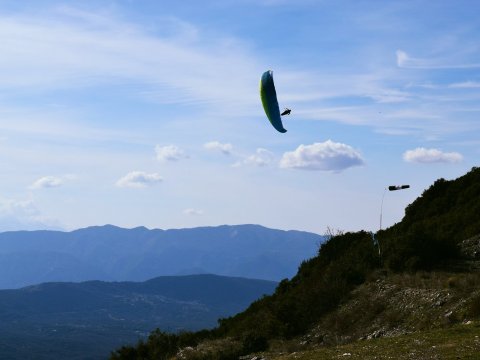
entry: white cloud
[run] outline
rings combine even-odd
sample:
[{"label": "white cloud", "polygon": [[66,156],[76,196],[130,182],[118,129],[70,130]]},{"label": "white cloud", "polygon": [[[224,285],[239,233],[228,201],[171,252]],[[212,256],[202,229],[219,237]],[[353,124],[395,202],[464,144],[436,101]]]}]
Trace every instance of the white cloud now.
[{"label": "white cloud", "polygon": [[325,143],[315,143],[311,145],[301,145],[294,151],[284,153],[280,163],[280,168],[289,168],[305,170],[314,170],[338,172],[354,166],[364,165],[364,162],[360,154],[350,146],[342,143],[336,143],[328,139]]},{"label": "white cloud", "polygon": [[408,64],[409,58],[409,57],[406,52],[399,50],[396,51],[397,65],[399,67],[404,67],[407,62]]},{"label": "white cloud", "polygon": [[226,155],[230,155],[232,151],[233,147],[230,143],[221,143],[217,141],[212,141],[204,144],[204,148],[208,150],[219,151],[224,154]]},{"label": "white cloud", "polygon": [[59,176],[45,176],[38,179],[32,184],[29,187],[29,189],[34,190],[42,189],[59,187],[63,186],[66,181],[71,181],[77,179],[77,175],[73,174],[65,174],[67,175]]},{"label": "white cloud", "polygon": [[263,148],[258,148],[254,154],[247,157],[241,161],[238,162],[232,165],[234,167],[238,167],[244,165],[251,165],[261,167],[267,166],[273,162],[274,160],[274,154],[268,150]]},{"label": "white cloud", "polygon": [[420,163],[457,163],[462,161],[463,157],[460,153],[454,152],[443,152],[437,149],[427,149],[422,147],[411,150],[406,151],[403,155],[403,159],[407,162]]},{"label": "white cloud", "polygon": [[163,178],[159,174],[155,173],[147,173],[139,171],[132,171],[117,181],[116,184],[119,187],[143,188],[149,186],[154,185],[163,181]]},{"label": "white cloud", "polygon": [[173,145],[164,146],[156,145],[155,149],[157,160],[162,161],[177,161],[183,158],[188,158],[188,155],[181,149],[177,146]]},{"label": "white cloud", "polygon": [[459,83],[454,83],[449,85],[450,88],[480,88],[480,82],[470,81],[467,81]]},{"label": "white cloud", "polygon": [[257,166],[266,166],[270,164],[274,159],[274,154],[266,149],[262,148],[257,148],[256,153],[250,156],[246,159],[244,160],[245,164],[249,164]]},{"label": "white cloud", "polygon": [[31,185],[30,184],[29,188],[34,190],[37,189],[41,189],[59,187],[63,185],[64,181],[63,179],[59,177],[50,176],[46,176],[38,179]]},{"label": "white cloud", "polygon": [[183,212],[185,215],[194,216],[200,216],[204,214],[205,213],[201,210],[190,208],[188,208],[183,211]]},{"label": "white cloud", "polygon": [[480,67],[480,63],[457,63],[454,59],[444,58],[423,59],[419,58],[414,58],[408,55],[405,51],[397,50],[396,53],[397,66],[402,68],[415,69],[472,69]]},{"label": "white cloud", "polygon": [[30,200],[13,200],[2,200],[0,203],[0,213],[4,215],[7,214],[14,214],[18,215],[22,217],[33,217],[39,215],[40,213],[38,209],[34,204],[33,200],[29,199]]},{"label": "white cloud", "polygon": [[32,230],[49,229],[53,229],[58,230],[62,229],[61,225],[56,220],[43,216],[35,204],[33,200],[30,199],[24,200],[4,199],[0,199],[0,231]]}]

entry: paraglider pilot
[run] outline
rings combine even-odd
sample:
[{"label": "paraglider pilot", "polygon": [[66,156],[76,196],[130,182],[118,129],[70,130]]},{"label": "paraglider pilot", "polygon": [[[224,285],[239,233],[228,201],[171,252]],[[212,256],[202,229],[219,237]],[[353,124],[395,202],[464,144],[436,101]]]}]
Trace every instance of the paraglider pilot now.
[{"label": "paraglider pilot", "polygon": [[291,111],[291,109],[287,108],[285,108],[283,112],[282,111],[281,116],[288,115],[290,115]]}]

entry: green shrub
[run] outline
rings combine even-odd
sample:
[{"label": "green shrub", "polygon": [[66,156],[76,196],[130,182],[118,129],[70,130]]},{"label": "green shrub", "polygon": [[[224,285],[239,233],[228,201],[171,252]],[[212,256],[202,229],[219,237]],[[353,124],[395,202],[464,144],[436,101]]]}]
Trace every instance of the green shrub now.
[{"label": "green shrub", "polygon": [[266,337],[264,336],[253,333],[250,333],[244,338],[243,343],[243,353],[247,354],[264,351],[268,349],[268,341]]}]

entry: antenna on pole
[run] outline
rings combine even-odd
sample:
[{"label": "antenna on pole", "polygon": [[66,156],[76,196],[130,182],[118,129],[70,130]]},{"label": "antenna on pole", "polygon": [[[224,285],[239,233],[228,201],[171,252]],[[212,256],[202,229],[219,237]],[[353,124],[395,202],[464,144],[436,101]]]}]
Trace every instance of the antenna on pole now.
[{"label": "antenna on pole", "polygon": [[387,190],[392,191],[394,191],[406,189],[410,188],[410,185],[391,185],[384,189],[384,191],[382,197],[380,215],[380,223],[379,230],[382,230],[382,226],[383,208],[384,198]]}]

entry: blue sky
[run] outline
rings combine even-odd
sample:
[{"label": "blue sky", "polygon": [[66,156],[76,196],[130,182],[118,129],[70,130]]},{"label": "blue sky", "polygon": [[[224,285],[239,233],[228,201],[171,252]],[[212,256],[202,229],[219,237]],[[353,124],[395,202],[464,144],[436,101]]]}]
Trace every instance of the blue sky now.
[{"label": "blue sky", "polygon": [[[438,178],[454,179],[478,164],[480,156],[480,39],[479,3],[475,1],[315,1],[311,0],[125,1],[0,1],[0,189],[0,230],[58,228],[67,230],[109,223],[125,227],[174,228],[226,224],[254,223],[276,228],[306,230],[322,233],[328,228],[347,230],[378,230],[381,198],[385,187],[392,184],[411,184],[410,190],[386,194],[383,211],[384,227],[401,220],[405,208]],[[292,108],[292,114],[284,119],[285,134],[276,133],[264,115],[258,92],[259,77],[266,69],[273,69],[280,106]]]}]

